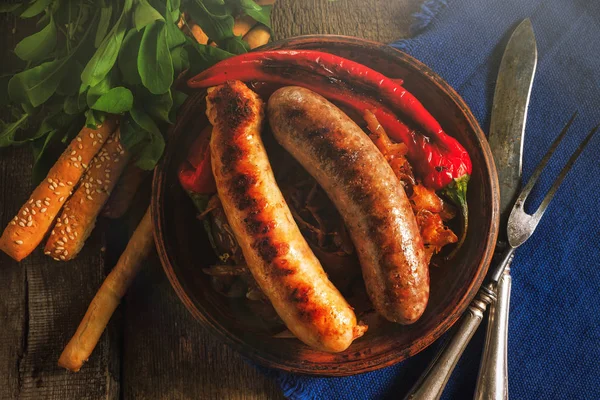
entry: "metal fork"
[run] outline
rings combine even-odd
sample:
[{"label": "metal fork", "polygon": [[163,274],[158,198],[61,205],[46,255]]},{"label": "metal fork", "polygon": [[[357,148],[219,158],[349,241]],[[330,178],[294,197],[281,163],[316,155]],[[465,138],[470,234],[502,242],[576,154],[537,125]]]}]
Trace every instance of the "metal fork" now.
[{"label": "metal fork", "polygon": [[523,244],[533,233],[545,211],[570,170],[598,129],[600,124],[592,128],[570,158],[559,174],[534,214],[527,214],[524,210],[524,204],[548,162],[569,129],[577,114],[575,113],[562,130],[536,168],[528,182],[519,195],[510,214],[507,227],[509,246],[500,257],[500,261],[491,272],[488,283],[481,288],[458,324],[454,336],[449,339],[434,359],[432,363],[407,395],[405,399],[439,399],[454,368],[471,338],[480,324],[488,305],[495,300],[496,295],[494,289],[506,267],[512,260],[516,248]]}]

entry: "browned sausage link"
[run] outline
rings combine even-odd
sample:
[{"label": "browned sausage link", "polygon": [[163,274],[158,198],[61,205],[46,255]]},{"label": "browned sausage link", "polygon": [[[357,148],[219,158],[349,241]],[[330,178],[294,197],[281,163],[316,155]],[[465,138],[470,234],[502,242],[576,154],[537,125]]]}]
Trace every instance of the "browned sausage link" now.
[{"label": "browned sausage link", "polygon": [[384,158],[364,132],[344,113],[321,96],[307,89],[296,87],[286,87],[278,90],[269,98],[268,109],[270,125],[277,141],[299,161],[324,189],[342,215],[356,247],[368,293],[377,311],[389,320],[405,324],[413,323],[421,316],[427,305],[429,294],[429,277],[422,239],[408,199],[401,184]]},{"label": "browned sausage link", "polygon": [[209,89],[207,100],[207,115],[214,127],[210,143],[212,164],[218,192],[226,215],[254,278],[263,290],[286,325],[300,340],[317,349],[330,352],[344,351],[355,338],[362,335],[366,327],[357,324],[355,313],[339,292],[331,283],[300,232],[276,183],[260,134],[261,123],[263,118],[263,104],[256,94],[239,81]]}]

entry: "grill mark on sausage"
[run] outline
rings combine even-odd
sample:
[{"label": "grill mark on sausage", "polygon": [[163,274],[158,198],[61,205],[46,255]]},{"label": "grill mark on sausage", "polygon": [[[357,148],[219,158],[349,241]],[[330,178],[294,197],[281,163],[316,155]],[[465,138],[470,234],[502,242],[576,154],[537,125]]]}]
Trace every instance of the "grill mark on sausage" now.
[{"label": "grill mark on sausage", "polygon": [[289,301],[296,305],[297,312],[299,317],[305,320],[315,320],[319,319],[324,312],[322,309],[316,308],[311,304],[310,298],[311,292],[311,288],[307,285],[302,285],[294,288],[291,292],[289,296]]},{"label": "grill mark on sausage", "polygon": [[249,103],[249,100],[240,95],[231,85],[222,85],[217,90],[212,92],[209,94],[211,101],[216,107],[218,111],[218,118],[223,124],[225,128],[232,131],[241,129],[249,124],[253,116],[252,109]]}]

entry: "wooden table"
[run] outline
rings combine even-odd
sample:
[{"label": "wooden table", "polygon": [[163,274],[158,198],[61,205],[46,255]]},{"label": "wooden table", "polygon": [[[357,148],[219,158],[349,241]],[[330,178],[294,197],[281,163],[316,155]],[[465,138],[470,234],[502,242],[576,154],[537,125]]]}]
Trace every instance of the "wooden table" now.
[{"label": "wooden table", "polygon": [[[39,250],[19,264],[4,254],[0,254],[0,399],[204,399],[227,398],[234,399],[283,398],[282,394],[274,382],[262,375],[239,355],[211,336],[191,316],[180,302],[169,284],[155,255],[150,258],[117,311],[89,361],[79,373],[70,373],[57,366],[57,360],[64,346],[74,332],[90,301],[114,262],[111,245],[114,237],[128,223],[121,221],[108,226],[106,222],[101,222],[76,260],[65,263],[54,262]],[[274,39],[306,34],[342,34],[389,42],[407,35],[412,15],[418,8],[421,0],[337,0],[278,0],[273,12]],[[31,170],[32,158],[28,147],[0,149],[0,223],[2,230],[32,191]],[[19,24],[14,35],[4,35],[2,51],[6,55],[23,35]],[[4,17],[2,32],[10,32],[15,26],[15,19]]]}]

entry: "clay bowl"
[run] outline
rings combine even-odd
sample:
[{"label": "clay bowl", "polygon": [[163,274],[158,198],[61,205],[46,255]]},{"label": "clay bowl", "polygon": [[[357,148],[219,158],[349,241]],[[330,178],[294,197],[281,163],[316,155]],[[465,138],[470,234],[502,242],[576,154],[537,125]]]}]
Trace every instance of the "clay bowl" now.
[{"label": "clay bowl", "polygon": [[410,326],[382,323],[354,342],[347,351],[335,355],[313,350],[295,339],[273,338],[272,327],[255,316],[244,300],[232,300],[214,291],[202,268],[215,263],[215,257],[200,223],[194,219],[195,209],[176,179],[177,169],[195,136],[206,123],[204,92],[197,92],[189,97],[171,134],[166,152],[154,175],[152,208],[157,248],[166,274],[181,300],[199,322],[226,343],[247,357],[263,365],[297,373],[332,376],[345,376],[376,370],[402,361],[424,349],[450,328],[465,310],[480,286],[490,263],[498,232],[499,191],[493,159],[485,137],[468,107],[452,88],[426,66],[409,56],[383,44],[343,36],[304,36],[276,42],[264,47],[271,49],[312,49],[333,53],[364,64],[394,78],[404,78],[405,85],[434,115],[449,134],[457,137],[472,157],[473,172],[469,186],[470,225],[465,244],[455,260],[439,267],[431,267],[431,296],[426,312],[418,322]]}]

